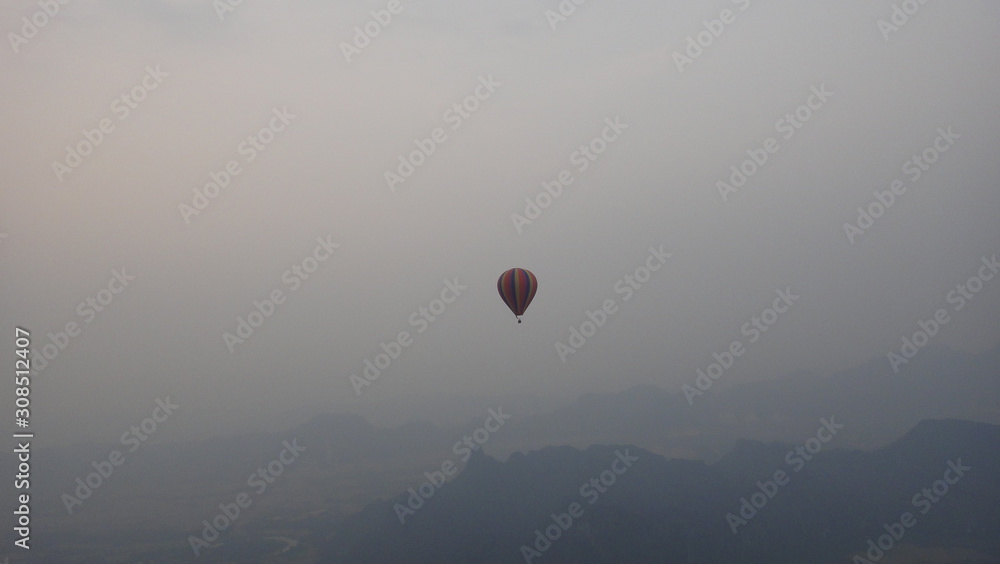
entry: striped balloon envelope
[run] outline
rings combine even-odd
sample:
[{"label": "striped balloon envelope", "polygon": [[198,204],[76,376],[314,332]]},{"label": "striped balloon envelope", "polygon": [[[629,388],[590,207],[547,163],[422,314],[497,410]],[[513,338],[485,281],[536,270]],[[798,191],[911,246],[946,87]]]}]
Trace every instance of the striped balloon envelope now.
[{"label": "striped balloon envelope", "polygon": [[520,317],[530,304],[537,290],[537,280],[534,274],[525,269],[513,268],[503,273],[499,278],[497,284],[499,294],[518,319],[518,323],[521,323]]}]

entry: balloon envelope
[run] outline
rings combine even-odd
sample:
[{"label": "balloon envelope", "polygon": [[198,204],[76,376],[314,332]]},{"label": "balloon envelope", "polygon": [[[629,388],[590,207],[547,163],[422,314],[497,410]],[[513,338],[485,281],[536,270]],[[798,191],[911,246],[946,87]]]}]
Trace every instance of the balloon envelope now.
[{"label": "balloon envelope", "polygon": [[503,273],[498,280],[498,292],[506,304],[516,316],[521,316],[532,301],[537,289],[537,280],[534,274],[527,270],[519,268],[513,268]]}]

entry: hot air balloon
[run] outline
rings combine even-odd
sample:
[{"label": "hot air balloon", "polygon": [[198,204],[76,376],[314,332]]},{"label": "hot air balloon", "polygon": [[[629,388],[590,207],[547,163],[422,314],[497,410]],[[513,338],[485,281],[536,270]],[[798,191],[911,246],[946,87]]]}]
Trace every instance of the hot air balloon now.
[{"label": "hot air balloon", "polygon": [[537,280],[534,274],[527,270],[519,268],[514,268],[505,272],[499,277],[497,285],[500,296],[518,319],[518,323],[521,323],[520,317],[530,304],[537,290]]}]

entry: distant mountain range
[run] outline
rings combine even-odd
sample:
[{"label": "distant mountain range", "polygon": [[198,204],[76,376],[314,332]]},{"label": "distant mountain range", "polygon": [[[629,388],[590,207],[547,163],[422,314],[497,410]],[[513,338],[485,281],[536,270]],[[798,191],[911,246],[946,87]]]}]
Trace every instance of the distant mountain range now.
[{"label": "distant mountain range", "polygon": [[820,417],[835,416],[848,426],[838,439],[838,446],[873,450],[894,440],[925,418],[954,418],[1000,424],[1000,346],[984,353],[969,354],[941,347],[922,350],[920,360],[894,374],[885,359],[875,359],[861,366],[821,379],[806,373],[794,373],[772,381],[725,387],[715,385],[690,405],[679,388],[672,390],[643,385],[619,393],[587,394],[574,403],[551,412],[513,419],[487,450],[502,457],[526,447],[628,443],[668,456],[711,461],[722,457],[741,438],[769,441],[795,442],[811,430]]},{"label": "distant mountain range", "polygon": [[483,455],[473,457],[463,472],[419,504],[411,491],[371,505],[342,524],[326,544],[322,561],[334,563],[609,563],[670,563],[771,564],[895,562],[999,562],[1000,553],[1000,426],[955,420],[927,420],[894,443],[873,453],[823,448],[823,422],[816,427],[817,441],[796,446],[741,441],[726,457],[713,464],[668,459],[631,446],[593,446],[584,451],[559,446],[512,456],[505,464]]},{"label": "distant mountain range", "polygon": [[[1000,347],[977,355],[928,346],[917,362],[895,375],[883,358],[823,379],[799,372],[773,381],[725,387],[721,381],[691,406],[681,392],[644,385],[617,393],[583,395],[571,404],[546,412],[534,403],[527,414],[497,398],[477,398],[452,405],[466,423],[445,428],[425,423],[378,428],[356,414],[323,414],[291,429],[186,443],[144,443],[81,505],[68,514],[64,498],[114,450],[128,450],[120,443],[39,449],[32,456],[32,507],[39,546],[70,546],[46,561],[95,562],[125,538],[136,538],[134,552],[117,551],[121,562],[168,562],[189,551],[184,539],[246,485],[247,476],[276,457],[284,440],[297,439],[307,450],[240,522],[203,561],[245,561],[265,549],[245,544],[262,532],[303,541],[274,562],[316,561],[301,554],[323,548],[326,558],[340,562],[454,562],[480,554],[467,562],[508,561],[572,501],[580,501],[579,485],[609,468],[618,450],[640,457],[609,493],[587,509],[576,527],[533,562],[795,562],[849,562],[821,557],[861,551],[893,512],[905,512],[915,491],[957,457],[976,468],[952,492],[974,491],[969,507],[947,510],[965,496],[948,494],[947,503],[934,507],[881,562],[974,562],[977,556],[998,553],[982,531],[999,538],[997,500],[996,425],[1000,422]],[[815,443],[822,419],[844,426],[800,472],[789,472],[790,482],[734,535],[724,514],[738,514],[741,499],[791,465],[784,459],[789,449]],[[393,505],[406,498],[447,460],[456,465],[446,484],[401,526]],[[482,426],[490,408],[512,414],[482,447],[466,464],[455,443]],[[437,561],[420,549],[415,530],[447,548]],[[14,458],[0,455],[0,473],[14,475]],[[910,541],[946,551],[932,557],[909,545]],[[0,500],[12,507],[11,488],[5,488]],[[465,531],[469,538],[452,538],[447,530]],[[947,552],[965,546],[971,554]],[[992,513],[978,512],[992,502]],[[948,533],[937,540],[932,531]]]}]

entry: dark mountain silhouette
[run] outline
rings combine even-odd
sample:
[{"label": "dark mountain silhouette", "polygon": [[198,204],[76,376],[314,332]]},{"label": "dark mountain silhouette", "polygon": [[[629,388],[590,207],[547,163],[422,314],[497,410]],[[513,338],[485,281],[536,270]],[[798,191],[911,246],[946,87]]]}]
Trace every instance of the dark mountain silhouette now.
[{"label": "dark mountain silhouette", "polygon": [[[568,504],[585,477],[605,470],[615,449],[599,445],[628,445],[657,471],[698,494],[699,503],[675,515],[674,495],[650,478],[636,498],[619,509],[611,493],[588,510],[579,530],[597,539],[588,522],[600,520],[609,527],[633,527],[658,533],[632,539],[636,546],[673,555],[675,544],[658,545],[662,518],[679,533],[691,561],[754,561],[758,552],[745,546],[773,516],[768,515],[807,477],[841,497],[811,490],[796,499],[849,500],[857,491],[839,482],[839,475],[858,476],[861,492],[894,507],[911,503],[886,498],[886,471],[865,453],[834,450],[882,448],[877,455],[896,461],[893,472],[902,485],[915,486],[926,478],[926,461],[947,446],[975,453],[977,441],[994,435],[993,427],[942,421],[918,424],[923,416],[1000,423],[1000,347],[977,355],[930,347],[897,375],[882,358],[823,379],[799,372],[770,382],[730,385],[722,379],[691,406],[679,392],[645,385],[615,393],[586,395],[552,412],[523,414],[501,402],[494,403],[514,416],[483,446],[495,459],[476,455],[465,470],[452,445],[483,424],[490,403],[484,398],[455,412],[471,413],[462,425],[447,428],[416,422],[391,428],[374,426],[358,415],[323,414],[291,429],[185,443],[162,443],[156,434],[132,454],[121,443],[89,444],[51,449],[36,441],[32,472],[34,531],[44,545],[73,547],[49,560],[68,562],[69,555],[103,555],[126,536],[151,548],[134,553],[131,562],[187,550],[185,538],[238,492],[247,489],[247,475],[275,458],[284,441],[295,439],[308,450],[256,503],[224,541],[235,553],[218,548],[213,558],[244,561],[248,554],[262,554],[255,532],[266,530],[294,536],[315,549],[343,518],[369,508],[360,519],[385,520],[389,532],[400,526],[394,511],[372,511],[372,502],[418,486],[447,459],[461,471],[403,526],[409,532],[453,496],[457,505],[483,488],[498,492],[490,501],[513,512],[519,527],[504,534],[506,521],[489,530],[500,545],[529,543],[522,525],[527,524],[529,536],[560,508],[551,495],[560,491]],[[738,510],[740,498],[753,494],[756,482],[787,466],[784,455],[814,435],[821,419],[832,417],[846,426],[822,452],[823,465],[809,465],[734,538],[722,515]],[[61,494],[74,494],[76,480],[94,472],[93,462],[106,461],[111,450],[124,451],[126,459],[88,500],[68,515]],[[349,561],[364,561],[366,531],[377,530],[351,523],[359,532],[331,554]],[[801,515],[790,529],[820,519],[814,512],[785,507],[782,515]],[[14,460],[10,454],[0,456],[0,471],[13,476]],[[875,508],[862,504],[849,521],[858,522]],[[489,481],[493,474],[513,483],[506,491]],[[649,512],[636,516],[632,502],[642,502]],[[858,531],[843,532],[844,548]],[[471,522],[465,515],[453,525],[460,528]],[[118,531],[114,538],[100,536],[109,528]],[[701,534],[708,549],[690,539]],[[644,464],[627,476],[642,477]],[[0,499],[13,504],[9,489]],[[848,506],[834,514],[847,519]],[[831,525],[823,538],[841,530]],[[556,549],[543,557],[556,562]]]},{"label": "dark mountain silhouette", "polygon": [[[785,459],[793,446],[742,441],[726,456],[714,464],[670,459],[630,446],[594,446],[582,451],[561,446],[511,457],[505,464],[483,455],[473,457],[459,477],[439,488],[400,523],[398,507],[415,505],[409,492],[372,505],[343,523],[326,547],[325,561],[343,563],[573,562],[782,563],[848,563],[854,554],[865,559],[869,539],[878,544],[880,535],[903,532],[884,553],[888,556],[934,551],[957,551],[968,556],[966,561],[995,562],[1000,552],[1000,426],[955,420],[922,421],[902,439],[874,453],[823,448],[796,471]],[[611,469],[622,453],[637,458],[591,505],[581,486]],[[575,501],[584,510],[555,540],[535,542],[540,532],[557,525]],[[750,500],[756,492],[760,508],[743,509],[746,521],[731,525],[726,514],[740,515],[742,499]],[[909,511],[915,521],[912,527],[894,526]],[[776,471],[786,472],[786,484],[774,484]],[[533,547],[540,555],[526,558],[521,546]],[[939,495],[947,478],[954,481],[943,495]]]},{"label": "dark mountain silhouette", "polygon": [[[909,373],[894,375],[883,358],[821,380],[799,372],[773,381],[740,385],[717,391],[714,387],[692,407],[681,393],[652,386],[639,386],[615,393],[586,394],[571,404],[548,413],[523,416],[516,412],[485,448],[500,456],[549,445],[629,444],[676,456],[714,461],[731,450],[739,439],[796,442],[816,428],[818,418],[834,416],[847,425],[836,445],[870,448],[893,441],[924,418],[958,418],[1000,424],[1000,346],[986,353],[968,354],[942,348],[923,350],[920,364],[914,364]],[[126,454],[128,472],[123,472],[120,480],[149,480],[152,475],[158,483],[186,482],[195,474],[203,479],[226,479],[273,457],[282,440],[294,437],[313,448],[306,464],[321,465],[364,462],[383,463],[402,459],[437,458],[450,455],[452,442],[483,424],[484,407],[480,415],[453,429],[419,422],[388,428],[374,426],[357,414],[322,414],[292,429],[275,433],[261,433],[183,443],[159,443],[155,435],[134,454]],[[90,461],[105,458],[112,449],[127,450],[120,442],[39,449],[38,479],[55,487],[91,470]],[[13,458],[7,455],[4,464],[12,464]]]}]

